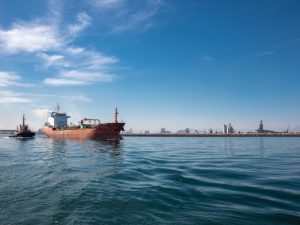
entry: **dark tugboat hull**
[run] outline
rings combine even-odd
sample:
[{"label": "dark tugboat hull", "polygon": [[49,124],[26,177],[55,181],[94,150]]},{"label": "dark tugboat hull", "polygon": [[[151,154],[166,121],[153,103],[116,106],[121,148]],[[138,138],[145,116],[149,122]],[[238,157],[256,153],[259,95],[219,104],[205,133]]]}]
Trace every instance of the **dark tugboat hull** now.
[{"label": "dark tugboat hull", "polygon": [[33,132],[29,132],[31,133],[19,133],[15,135],[10,136],[8,137],[19,138],[34,138],[35,137],[35,133]]}]

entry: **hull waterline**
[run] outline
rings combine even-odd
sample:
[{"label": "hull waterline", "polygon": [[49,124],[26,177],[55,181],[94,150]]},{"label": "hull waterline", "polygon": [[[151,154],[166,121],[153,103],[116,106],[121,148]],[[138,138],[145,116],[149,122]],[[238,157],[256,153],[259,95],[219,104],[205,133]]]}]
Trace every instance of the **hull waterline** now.
[{"label": "hull waterline", "polygon": [[51,138],[58,139],[102,139],[107,140],[111,139],[114,140],[121,139],[120,131],[124,130],[124,127],[125,123],[108,123],[104,124],[100,124],[95,127],[91,128],[75,129],[57,129],[49,128],[47,127],[42,129],[42,133],[47,136]]}]

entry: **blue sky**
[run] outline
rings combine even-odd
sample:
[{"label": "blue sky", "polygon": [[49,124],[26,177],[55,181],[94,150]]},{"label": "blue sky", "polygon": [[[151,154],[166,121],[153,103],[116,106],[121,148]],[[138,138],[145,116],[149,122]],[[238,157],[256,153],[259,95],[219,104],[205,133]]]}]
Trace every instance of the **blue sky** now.
[{"label": "blue sky", "polygon": [[54,108],[58,101],[76,124],[81,117],[95,117],[105,121],[112,121],[114,107],[119,106],[120,116],[127,123],[126,129],[158,131],[162,126],[173,131],[186,128],[203,129],[213,128],[221,130],[224,123],[232,123],[237,130],[247,130],[256,129],[260,119],[264,120],[265,128],[279,130],[286,129],[289,124],[291,128],[300,127],[300,75],[300,2],[296,0],[225,1],[179,0],[84,0],[80,1],[70,0],[30,0],[26,1],[4,0],[0,2],[0,119],[0,128],[14,128],[21,118],[22,113],[26,113],[29,122],[35,129],[40,128],[46,119],[47,110]]}]

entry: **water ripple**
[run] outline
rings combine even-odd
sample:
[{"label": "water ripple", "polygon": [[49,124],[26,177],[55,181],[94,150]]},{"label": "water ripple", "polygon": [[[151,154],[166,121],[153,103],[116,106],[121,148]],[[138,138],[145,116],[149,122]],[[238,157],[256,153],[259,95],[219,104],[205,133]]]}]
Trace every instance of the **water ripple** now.
[{"label": "water ripple", "polygon": [[31,140],[19,140],[0,137],[0,224],[173,224],[300,224],[300,139],[296,138],[141,138],[128,137],[120,142],[86,141],[84,142],[68,140],[57,141],[40,136]]}]

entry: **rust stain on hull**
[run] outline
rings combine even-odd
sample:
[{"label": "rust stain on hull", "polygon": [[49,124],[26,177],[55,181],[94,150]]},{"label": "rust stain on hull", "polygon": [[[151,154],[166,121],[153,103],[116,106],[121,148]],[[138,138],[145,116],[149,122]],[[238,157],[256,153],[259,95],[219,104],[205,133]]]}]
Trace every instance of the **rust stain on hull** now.
[{"label": "rust stain on hull", "polygon": [[53,138],[62,139],[120,139],[121,137],[119,132],[124,130],[125,123],[106,123],[104,124],[100,124],[92,128],[74,129],[62,129],[44,128],[42,129],[42,133],[49,137]]}]

